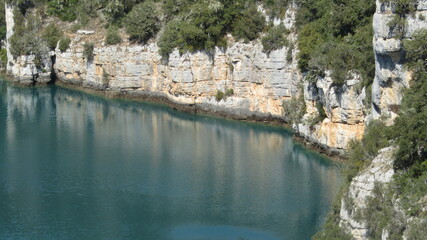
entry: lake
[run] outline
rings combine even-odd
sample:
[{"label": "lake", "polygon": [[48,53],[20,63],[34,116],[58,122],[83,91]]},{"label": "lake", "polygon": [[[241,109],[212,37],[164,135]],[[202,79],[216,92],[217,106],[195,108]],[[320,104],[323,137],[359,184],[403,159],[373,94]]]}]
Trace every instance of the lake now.
[{"label": "lake", "polygon": [[14,87],[0,79],[0,239],[22,240],[81,239],[208,240],[282,240],[309,239],[322,225],[340,186],[340,173],[331,161],[293,141],[291,131],[283,128],[250,123],[246,123],[179,112],[164,106],[124,100],[114,100],[54,86],[27,88]]}]

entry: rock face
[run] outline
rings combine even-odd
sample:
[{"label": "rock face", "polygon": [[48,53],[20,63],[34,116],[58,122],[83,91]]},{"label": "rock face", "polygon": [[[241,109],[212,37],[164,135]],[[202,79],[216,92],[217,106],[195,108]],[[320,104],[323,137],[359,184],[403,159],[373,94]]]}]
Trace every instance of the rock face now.
[{"label": "rock face", "polygon": [[352,204],[351,206],[347,206],[344,198],[341,202],[340,219],[341,217],[340,226],[352,235],[356,240],[368,239],[369,230],[366,223],[360,220],[357,220],[357,216],[362,210],[366,208],[366,201],[368,197],[372,197],[374,189],[376,183],[387,183],[391,181],[394,174],[393,165],[393,153],[395,149],[392,147],[391,147],[380,150],[377,156],[367,168],[361,172],[352,180],[346,197],[347,197]]},{"label": "rock face", "polygon": [[[299,133],[311,142],[314,142],[324,147],[334,146],[338,150],[347,148],[348,142],[352,139],[359,139],[363,136],[365,125],[365,120],[367,113],[365,107],[365,88],[361,89],[358,87],[362,80],[359,75],[353,74],[352,78],[347,80],[343,86],[337,86],[332,84],[333,82],[328,73],[325,78],[318,78],[315,83],[304,83],[304,98],[307,109],[307,113],[304,117],[302,122],[294,127]],[[317,102],[321,103],[321,106],[326,114],[326,118],[318,124],[312,125],[312,120],[318,113]]]},{"label": "rock face", "polygon": [[408,87],[411,74],[403,67],[404,59],[404,52],[402,46],[402,40],[411,38],[412,34],[418,30],[427,28],[427,0],[418,0],[416,5],[417,7],[415,13],[406,15],[406,24],[402,38],[398,38],[392,26],[389,25],[390,20],[394,17],[395,6],[389,2],[376,0],[377,9],[374,18],[373,24],[374,30],[374,48],[376,60],[376,72],[374,82],[372,88],[372,117],[375,119],[384,116],[393,119],[397,116],[397,113],[402,100],[402,89]]},{"label": "rock face", "polygon": [[[64,53],[56,52],[56,58],[55,71],[59,80],[63,82],[82,85],[86,87],[100,89],[110,92],[126,92],[159,94],[175,102],[186,104],[208,104],[224,108],[239,109],[280,117],[282,113],[282,101],[297,93],[297,83],[301,80],[301,76],[296,67],[296,62],[288,62],[286,59],[287,47],[271,53],[269,57],[262,50],[261,44],[250,44],[236,43],[225,51],[218,49],[212,54],[202,52],[179,54],[177,50],[171,54],[168,62],[164,62],[159,55],[157,45],[153,43],[142,46],[117,46],[97,47],[94,51],[95,58],[93,62],[87,62],[83,55],[83,49],[80,42],[73,42],[72,47]],[[226,92],[228,88],[233,90],[234,94],[219,101],[214,98],[218,91]]]},{"label": "rock face", "polygon": [[[95,32],[81,31],[69,36],[73,39],[70,48],[65,52],[56,51],[52,56],[53,61],[41,70],[34,65],[31,56],[24,56],[11,60],[8,65],[8,71],[19,83],[29,85],[36,83],[46,83],[52,67],[58,80],[62,82],[100,90],[110,94],[155,96],[165,98],[175,103],[193,106],[208,112],[219,112],[242,119],[257,117],[265,118],[286,119],[283,115],[283,101],[304,94],[308,112],[304,118],[304,123],[294,126],[297,133],[309,141],[329,149],[342,152],[352,138],[360,139],[363,135],[365,118],[367,114],[364,104],[365,90],[357,87],[360,78],[356,75],[341,87],[332,86],[331,77],[322,78],[311,84],[305,82],[303,75],[297,67],[297,49],[285,47],[266,54],[259,40],[249,43],[231,42],[226,50],[216,48],[212,53],[202,52],[179,54],[177,50],[171,54],[167,62],[161,59],[156,42],[141,46],[124,43],[119,46],[107,46],[103,43],[96,43],[94,51],[94,61],[88,62],[83,54],[83,43],[92,41]],[[293,29],[295,24],[296,6],[288,8],[285,19],[274,19],[273,24],[283,23],[288,29]],[[317,111],[316,102],[322,103],[327,118],[314,125],[307,123]],[[13,17],[12,10],[9,6],[7,11],[8,40],[13,33]],[[215,97],[218,91],[226,92],[229,88],[233,90],[233,94],[218,101]],[[291,33],[288,38],[295,46],[297,39],[295,33]]]},{"label": "rock face", "polygon": [[41,60],[43,68],[37,67],[34,60],[36,58],[32,55],[26,56],[21,56],[14,58],[10,50],[10,43],[9,41],[13,34],[13,29],[15,25],[12,5],[5,3],[5,15],[7,28],[6,37],[6,45],[8,62],[6,68],[6,72],[14,77],[14,82],[18,83],[18,84],[27,86],[37,84],[45,84],[51,81],[52,63],[50,55],[45,56]]}]

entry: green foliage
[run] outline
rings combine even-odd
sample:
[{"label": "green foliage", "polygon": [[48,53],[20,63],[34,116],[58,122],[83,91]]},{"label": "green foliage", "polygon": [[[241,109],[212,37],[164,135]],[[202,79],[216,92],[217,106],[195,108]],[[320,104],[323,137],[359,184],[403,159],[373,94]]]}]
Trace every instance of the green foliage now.
[{"label": "green foliage", "polygon": [[276,17],[283,18],[285,14],[286,10],[286,8],[291,1],[289,0],[263,0],[261,1],[260,1],[266,9],[267,10],[267,14],[271,17]]},{"label": "green foliage", "polygon": [[[427,211],[423,210],[426,204],[425,195],[427,191],[427,171],[425,171],[415,179],[411,173],[397,174],[391,182],[386,185],[376,183],[374,190],[374,195],[368,198],[366,204],[366,209],[362,212],[362,216],[369,224],[370,234],[369,239],[376,239],[381,240],[383,229],[388,231],[390,239],[400,239],[406,230],[408,233],[407,239],[422,239],[427,233]],[[399,199],[399,208],[396,207],[396,199]],[[408,216],[413,220],[407,221]]]},{"label": "green foliage", "polygon": [[14,9],[14,22],[15,20],[14,33],[10,39],[10,50],[12,55],[15,59],[19,56],[24,55],[33,55],[35,58],[34,62],[37,67],[42,67],[42,58],[48,54],[49,48],[46,42],[42,37],[42,26],[40,16],[36,14],[28,14],[25,18],[19,9]]},{"label": "green foliage", "polygon": [[59,43],[58,47],[61,52],[65,52],[70,46],[71,40],[69,37],[62,37],[59,42]]},{"label": "green foliage", "polygon": [[174,48],[177,47],[182,44],[182,39],[179,35],[181,31],[180,32],[180,27],[181,27],[178,21],[170,21],[166,26],[166,27],[158,42],[160,56],[161,55],[164,59],[168,59],[169,55],[173,52]]},{"label": "green foliage", "polygon": [[107,32],[106,38],[105,39],[105,43],[108,45],[113,45],[120,44],[122,41],[122,39],[119,33],[117,28],[115,27],[110,26]]},{"label": "green foliage", "polygon": [[88,62],[92,62],[94,59],[94,43],[85,43],[83,46],[84,50],[83,48],[83,54],[87,61]]},{"label": "green foliage", "polygon": [[5,48],[1,48],[0,51],[0,65],[3,67],[5,67],[7,63],[7,50]]},{"label": "green foliage", "polygon": [[372,40],[373,36],[372,23],[372,17],[375,10],[375,2],[370,0],[352,0],[346,1],[324,0],[300,0],[301,7],[297,14],[297,24],[299,31],[299,68],[303,71],[309,71],[318,72],[322,74],[327,70],[331,70],[334,83],[341,86],[345,81],[350,70],[354,71],[362,76],[363,82],[363,86],[368,86],[372,81],[374,77],[374,55],[372,49]]},{"label": "green foliage", "polygon": [[289,33],[289,29],[288,31],[283,25],[277,25],[279,26],[274,26],[270,27],[270,28],[265,36],[261,39],[263,47],[263,51],[269,53],[272,51],[276,50],[289,45],[289,43],[285,36]]},{"label": "green foliage", "polygon": [[215,96],[216,101],[222,101],[220,100],[224,99],[225,94],[224,93],[223,91],[219,90],[217,90],[217,92]]},{"label": "green foliage", "polygon": [[69,22],[76,20],[77,17],[76,8],[79,4],[79,0],[52,0],[54,1],[49,1],[47,10],[48,14],[52,15],[57,16],[63,21],[71,21]]},{"label": "green foliage", "polygon": [[265,18],[257,9],[256,5],[252,4],[246,9],[242,13],[233,23],[233,36],[237,39],[242,39],[246,42],[248,42],[258,38],[259,34],[265,26]]},{"label": "green foliage", "polygon": [[284,112],[285,117],[286,117],[288,122],[292,124],[296,124],[301,123],[303,117],[306,112],[306,107],[303,94],[302,93],[297,97],[293,97],[289,100],[285,100],[282,104]]},{"label": "green foliage", "polygon": [[103,69],[102,79],[102,83],[105,87],[106,86],[109,84],[110,78],[109,74],[104,70],[106,69]]},{"label": "green foliage", "polygon": [[332,206],[332,208],[328,215],[327,220],[321,231],[317,232],[312,238],[314,240],[351,240],[352,238],[351,236],[345,233],[343,229],[339,226],[340,219],[340,215],[341,199],[337,198],[337,199]]},{"label": "green foliage", "polygon": [[126,17],[124,20],[124,25],[128,34],[130,35],[131,40],[139,42],[147,42],[150,38],[154,37],[160,28],[160,21],[158,17],[159,15],[155,3],[151,1],[146,1],[135,6],[132,10]]},{"label": "green foliage", "polygon": [[63,34],[61,30],[53,23],[52,23],[45,27],[45,28],[42,33],[42,37],[47,43],[48,47],[52,50],[54,50],[56,47],[58,42],[61,38]]},{"label": "green foliage", "polygon": [[349,142],[348,151],[348,162],[347,169],[345,169],[345,174],[347,181],[350,182],[357,173],[365,166],[370,163],[372,159],[376,156],[379,150],[390,145],[390,130],[382,121],[378,120],[372,120],[366,128],[364,135],[361,141],[353,140]]},{"label": "green foliage", "polygon": [[407,169],[422,164],[427,164],[427,131],[424,130],[427,123],[427,43],[425,40],[427,36],[427,29],[414,34],[412,40],[405,41],[404,44],[407,54],[407,65],[413,72],[413,80],[410,87],[404,95],[403,102],[399,115],[395,122],[393,129],[393,135],[399,148],[396,154],[396,159],[394,165],[396,169]]},{"label": "green foliage", "polygon": [[225,90],[225,94],[223,91],[219,90],[217,90],[217,92],[215,96],[216,101],[222,101],[220,100],[225,99],[230,96],[234,95],[234,90],[230,88]]},{"label": "green foliage", "polygon": [[4,0],[0,0],[0,40],[4,40],[6,37],[6,26],[5,11],[5,7]]}]

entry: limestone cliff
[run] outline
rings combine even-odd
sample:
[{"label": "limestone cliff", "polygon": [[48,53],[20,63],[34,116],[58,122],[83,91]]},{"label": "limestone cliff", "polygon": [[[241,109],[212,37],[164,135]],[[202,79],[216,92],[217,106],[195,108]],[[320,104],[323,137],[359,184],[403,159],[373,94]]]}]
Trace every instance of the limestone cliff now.
[{"label": "limestone cliff", "polygon": [[372,117],[375,119],[384,116],[392,119],[395,118],[402,100],[402,89],[408,87],[411,75],[404,67],[404,59],[403,40],[411,38],[412,34],[418,30],[427,28],[427,0],[420,0],[416,1],[416,11],[405,16],[405,24],[402,37],[398,37],[394,26],[389,24],[395,15],[395,5],[387,1],[376,0],[377,9],[375,14],[373,23],[374,31],[374,49],[376,60],[375,64],[376,72],[374,82],[372,88]]},{"label": "limestone cliff", "polygon": [[374,189],[376,184],[386,184],[390,182],[394,174],[393,165],[393,151],[396,150],[392,147],[391,147],[380,150],[378,155],[367,168],[360,172],[352,181],[348,191],[341,202],[340,219],[340,226],[352,235],[356,239],[368,239],[369,235],[369,224],[361,217],[357,217],[362,215],[362,211],[366,209],[366,203],[368,198],[374,196]]},{"label": "limestone cliff", "polygon": [[[230,37],[228,49],[217,48],[212,52],[200,52],[179,54],[177,50],[171,54],[169,61],[163,61],[158,53],[156,40],[144,45],[131,44],[127,41],[119,45],[106,46],[102,38],[95,38],[97,33],[81,31],[69,34],[72,40],[71,47],[66,52],[56,51],[44,59],[43,68],[36,67],[32,60],[33,56],[22,56],[14,59],[9,55],[8,73],[14,76],[17,82],[26,85],[49,82],[52,70],[58,81],[104,91],[108,94],[131,96],[149,96],[160,97],[177,104],[185,105],[208,112],[212,112],[240,119],[259,118],[272,118],[286,121],[283,111],[283,101],[303,94],[307,109],[307,113],[301,123],[293,126],[297,133],[309,141],[327,149],[342,153],[351,139],[360,139],[363,134],[366,119],[369,113],[366,106],[366,89],[360,89],[361,78],[355,74],[342,86],[335,86],[328,75],[310,83],[304,80],[304,74],[299,71],[297,64],[298,48],[288,47],[265,53],[259,40],[248,43],[236,42]],[[294,29],[297,7],[293,4],[287,11],[283,19],[273,19],[274,24],[283,23],[291,32],[287,40],[297,46],[297,37]],[[86,42],[95,42],[94,60],[89,62],[84,58],[82,45]],[[318,123],[310,123],[311,119],[317,114],[316,103],[320,101],[327,117]],[[13,14],[11,6],[7,6],[8,40],[13,33]],[[226,92],[229,88],[233,90],[232,95],[218,101],[215,97],[218,91]]]},{"label": "limestone cliff", "polygon": [[[390,147],[379,151],[379,153],[369,166],[360,172],[351,182],[341,201],[340,220],[340,227],[348,233],[355,239],[370,239],[376,234],[375,239],[423,239],[423,237],[410,235],[420,230],[412,231],[413,228],[425,229],[427,223],[425,219],[419,219],[407,213],[411,210],[405,209],[403,201],[412,201],[414,205],[425,206],[427,199],[426,195],[414,196],[399,196],[398,184],[393,181],[394,172],[393,167],[393,153],[396,148]],[[402,99],[402,90],[408,87],[411,79],[411,74],[405,67],[405,53],[403,47],[403,41],[410,38],[418,29],[427,29],[427,0],[416,0],[416,10],[404,17],[405,23],[403,35],[398,36],[390,22],[395,14],[395,5],[388,2],[376,0],[377,9],[374,18],[374,50],[376,58],[376,72],[372,90],[373,101],[371,118],[376,119],[380,117],[390,120],[388,124],[392,124],[392,120],[397,116]],[[374,229],[379,225],[369,218],[369,211],[373,211],[370,202],[377,197],[375,205],[381,205],[381,214],[388,218],[388,224],[380,229]],[[420,211],[425,212],[426,208],[422,207]]]}]

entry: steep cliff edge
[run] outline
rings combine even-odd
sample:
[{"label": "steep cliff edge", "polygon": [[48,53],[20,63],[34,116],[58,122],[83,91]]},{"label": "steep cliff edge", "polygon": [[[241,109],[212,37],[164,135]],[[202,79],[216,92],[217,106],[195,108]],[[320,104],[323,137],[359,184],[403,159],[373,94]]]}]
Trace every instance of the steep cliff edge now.
[{"label": "steep cliff edge", "polygon": [[399,30],[397,25],[391,23],[396,16],[396,4],[391,1],[386,1],[376,0],[377,10],[374,16],[374,20],[373,24],[374,30],[374,48],[376,60],[375,65],[375,77],[372,89],[372,117],[376,119],[383,116],[393,119],[397,116],[402,100],[402,90],[408,87],[411,78],[411,74],[404,66],[404,59],[405,53],[403,47],[403,40],[411,38],[414,33],[418,30],[427,28],[427,1],[423,0],[413,1],[416,7],[412,12],[408,13],[403,16],[405,24]]},{"label": "steep cliff edge", "polygon": [[[317,239],[331,239],[331,235],[339,235],[341,239],[425,239],[427,226],[427,183],[425,145],[425,135],[417,133],[420,127],[424,132],[425,124],[426,105],[425,98],[426,94],[425,79],[426,68],[425,59],[425,40],[427,25],[426,17],[427,13],[427,0],[408,1],[407,8],[402,15],[398,16],[399,1],[376,1],[377,9],[374,18],[374,48],[376,59],[376,72],[372,91],[373,99],[371,121],[378,119],[384,120],[387,125],[397,124],[387,128],[385,125],[375,131],[387,137],[374,137],[375,133],[370,136],[365,135],[361,145],[354,147],[352,154],[356,154],[363,159],[355,163],[360,170],[350,181],[343,190],[343,195],[337,207],[328,222],[339,225],[339,229],[326,229],[318,234]],[[389,147],[379,150],[375,157],[368,156],[364,158],[364,147],[369,146],[394,145]],[[396,26],[396,18],[399,22],[400,26]],[[403,90],[411,86],[407,92]],[[391,130],[398,133],[386,132]],[[365,145],[364,141],[371,142]],[[424,30],[421,34],[419,30]]]}]

